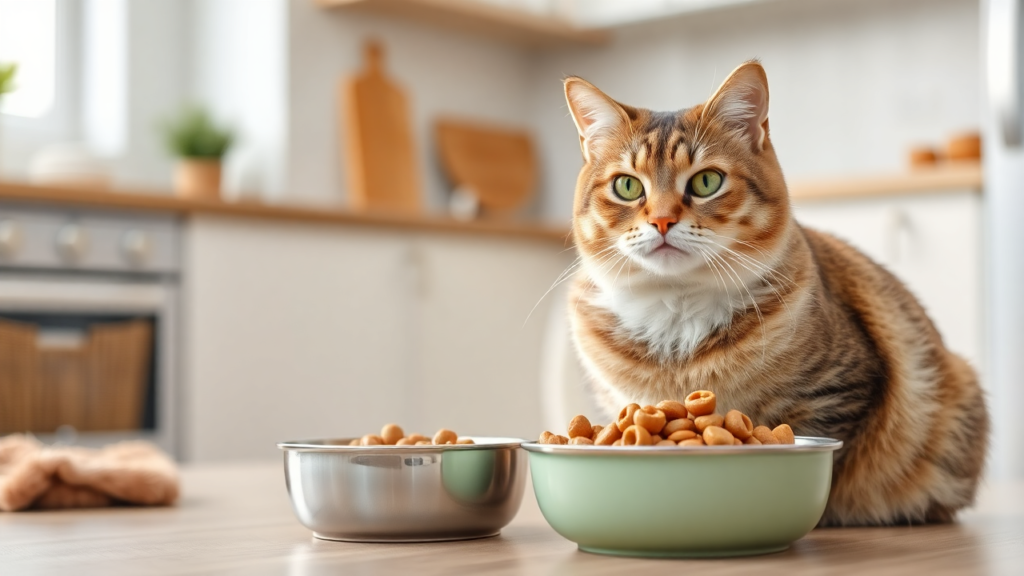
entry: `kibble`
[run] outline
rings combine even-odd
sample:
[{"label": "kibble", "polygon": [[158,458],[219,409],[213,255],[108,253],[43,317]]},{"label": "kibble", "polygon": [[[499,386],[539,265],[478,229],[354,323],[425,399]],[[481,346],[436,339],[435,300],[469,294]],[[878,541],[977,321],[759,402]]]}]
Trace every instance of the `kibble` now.
[{"label": "kibble", "polygon": [[349,441],[349,446],[412,446],[435,445],[452,445],[456,444],[463,445],[476,444],[473,440],[467,437],[461,438],[453,431],[448,429],[440,429],[432,438],[416,433],[406,435],[402,427],[397,424],[391,423],[384,426],[379,434],[369,434]]},{"label": "kibble", "polygon": [[751,446],[777,444],[795,444],[793,429],[787,424],[780,424],[773,429],[766,426],[754,426],[749,416],[737,410],[728,410],[724,416],[716,412],[717,400],[714,392],[699,390],[688,395],[683,403],[671,400],[660,401],[655,405],[641,406],[635,402],[623,407],[614,421],[607,425],[593,424],[583,415],[575,416],[569,424],[567,437],[547,431],[541,433],[539,443],[547,444],[586,446],[656,446],[660,447],[725,446]]}]

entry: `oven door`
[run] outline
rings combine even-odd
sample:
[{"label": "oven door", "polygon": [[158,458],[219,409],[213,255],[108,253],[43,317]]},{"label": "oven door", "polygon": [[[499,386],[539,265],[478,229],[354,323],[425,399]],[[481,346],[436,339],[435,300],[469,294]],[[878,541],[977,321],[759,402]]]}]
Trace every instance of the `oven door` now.
[{"label": "oven door", "polygon": [[[174,282],[157,277],[133,278],[82,276],[72,274],[3,272],[0,276],[0,320],[6,328],[7,353],[23,367],[0,371],[0,394],[22,408],[9,408],[7,426],[26,428],[42,440],[96,446],[127,439],[150,439],[177,458],[178,452],[176,417],[178,368],[177,355],[178,294]],[[144,358],[144,368],[135,363],[139,377],[123,393],[111,386],[130,369],[135,357]],[[120,414],[126,402],[139,413]],[[83,362],[77,362],[79,349],[86,351]],[[113,370],[96,369],[103,366],[113,366]],[[102,388],[106,397],[95,393]],[[145,328],[132,332],[132,326]],[[23,424],[10,422],[13,417]]]}]

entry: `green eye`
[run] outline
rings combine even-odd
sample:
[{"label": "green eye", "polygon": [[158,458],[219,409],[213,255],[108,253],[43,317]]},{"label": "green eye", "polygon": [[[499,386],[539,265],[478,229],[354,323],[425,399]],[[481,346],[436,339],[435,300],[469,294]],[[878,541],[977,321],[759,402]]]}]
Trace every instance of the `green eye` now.
[{"label": "green eye", "polygon": [[707,197],[712,195],[720,189],[723,179],[721,174],[713,170],[705,170],[696,174],[691,180],[691,190],[694,195],[700,197]]},{"label": "green eye", "polygon": [[635,177],[623,175],[616,178],[613,184],[613,189],[616,195],[622,199],[628,201],[632,201],[638,199],[643,193],[643,187],[640,181]]}]

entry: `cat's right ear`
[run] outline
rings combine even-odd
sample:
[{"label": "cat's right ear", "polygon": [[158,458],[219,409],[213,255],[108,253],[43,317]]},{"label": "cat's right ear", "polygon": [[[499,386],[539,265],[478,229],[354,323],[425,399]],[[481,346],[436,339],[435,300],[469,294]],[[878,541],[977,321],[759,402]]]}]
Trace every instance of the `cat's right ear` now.
[{"label": "cat's right ear", "polygon": [[564,82],[565,96],[575,124],[578,130],[584,159],[589,162],[593,152],[601,142],[614,136],[628,125],[628,116],[622,107],[590,83],[578,77],[567,77]]}]

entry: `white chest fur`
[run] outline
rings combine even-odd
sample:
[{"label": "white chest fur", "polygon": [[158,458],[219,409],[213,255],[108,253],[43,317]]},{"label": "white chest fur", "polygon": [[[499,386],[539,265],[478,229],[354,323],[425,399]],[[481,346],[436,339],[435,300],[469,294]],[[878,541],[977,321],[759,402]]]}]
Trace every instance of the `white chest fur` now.
[{"label": "white chest fur", "polygon": [[601,292],[595,303],[609,310],[619,319],[620,327],[634,339],[647,343],[653,353],[663,357],[677,357],[689,355],[710,333],[721,327],[728,325],[734,313],[743,304],[737,298],[719,289],[695,286],[691,288],[682,287],[678,288],[637,291],[611,289]]}]

